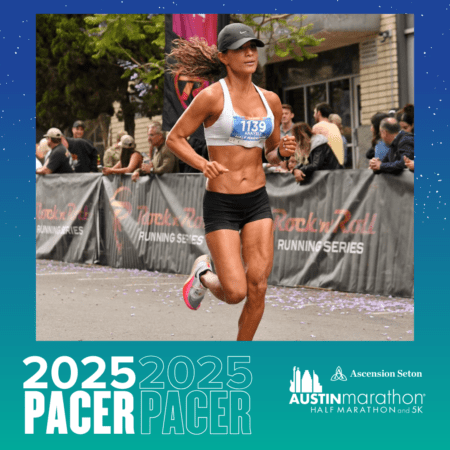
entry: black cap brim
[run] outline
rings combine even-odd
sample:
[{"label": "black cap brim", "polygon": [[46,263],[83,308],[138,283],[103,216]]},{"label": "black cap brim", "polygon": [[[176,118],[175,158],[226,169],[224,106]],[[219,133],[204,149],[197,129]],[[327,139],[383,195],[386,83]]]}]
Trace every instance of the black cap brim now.
[{"label": "black cap brim", "polygon": [[232,44],[225,49],[222,49],[221,51],[229,49],[234,50],[238,49],[239,48],[246,43],[250,41],[254,41],[257,47],[264,47],[265,45],[261,40],[253,38],[247,38],[244,38],[237,41]]}]

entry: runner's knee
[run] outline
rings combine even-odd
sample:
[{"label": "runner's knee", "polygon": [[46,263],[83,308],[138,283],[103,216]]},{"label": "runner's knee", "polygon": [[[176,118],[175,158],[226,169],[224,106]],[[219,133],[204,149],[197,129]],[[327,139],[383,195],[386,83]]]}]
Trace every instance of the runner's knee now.
[{"label": "runner's knee", "polygon": [[251,271],[247,271],[247,279],[248,289],[249,293],[253,293],[257,295],[264,295],[267,289],[267,281],[268,277],[266,273],[257,272]]},{"label": "runner's knee", "polygon": [[224,289],[225,299],[226,297],[226,302],[230,304],[237,304],[244,300],[245,299],[247,295],[247,291],[246,286],[240,286],[236,287],[232,287],[231,289]]}]

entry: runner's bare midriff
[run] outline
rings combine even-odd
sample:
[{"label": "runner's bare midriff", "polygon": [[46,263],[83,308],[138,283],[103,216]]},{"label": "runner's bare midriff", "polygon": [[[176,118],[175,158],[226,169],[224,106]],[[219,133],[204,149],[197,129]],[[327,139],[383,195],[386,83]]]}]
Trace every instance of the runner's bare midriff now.
[{"label": "runner's bare midriff", "polygon": [[211,146],[209,149],[210,160],[218,162],[230,171],[223,174],[213,180],[207,180],[206,189],[210,191],[228,194],[243,194],[254,191],[264,186],[266,182],[265,174],[262,165],[262,149],[258,147],[250,148],[245,148],[241,146]]}]

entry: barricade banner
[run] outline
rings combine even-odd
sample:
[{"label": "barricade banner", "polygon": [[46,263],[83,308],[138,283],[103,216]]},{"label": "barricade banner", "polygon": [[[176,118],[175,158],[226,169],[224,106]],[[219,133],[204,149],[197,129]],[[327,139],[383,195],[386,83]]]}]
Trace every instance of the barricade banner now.
[{"label": "barricade banner", "polygon": [[196,257],[208,251],[205,241],[202,211],[202,202],[205,179],[203,175],[191,174],[166,174],[157,177],[153,175],[140,178],[135,184],[128,175],[103,177],[104,193],[103,197],[105,246],[106,250],[101,262],[113,267],[145,269],[171,273],[189,273],[193,262]]},{"label": "barricade banner", "polygon": [[[414,182],[413,174],[407,171],[399,175],[374,175],[370,170],[317,171],[308,183],[298,185],[290,174],[267,174],[267,187],[274,218],[274,261],[269,283],[273,285],[318,287],[342,291],[410,297],[414,295],[413,210]],[[205,178],[200,174],[166,174],[161,176],[145,176],[134,183],[129,175],[102,177],[100,203],[100,232],[98,236],[102,243],[100,262],[108,266],[184,274],[189,274],[195,257],[208,252],[205,240],[202,207]],[[84,209],[97,204],[93,197],[98,196],[98,176],[89,176],[54,189],[56,181],[42,177],[37,199],[46,198],[45,208],[38,199],[38,231],[43,234],[44,219],[53,224],[57,217],[74,217],[78,222],[60,224],[71,230],[69,247],[67,234],[53,235],[51,248],[46,253],[42,251],[41,236],[37,248],[37,257],[86,262],[92,261],[95,247],[94,227],[89,227],[89,241],[85,242],[87,230]],[[79,236],[75,234],[80,221],[83,225],[83,234]],[[81,202],[73,200],[82,194]],[[71,211],[63,214],[64,206]],[[60,246],[61,236],[66,236]],[[74,246],[79,241],[80,248]]]},{"label": "barricade banner", "polygon": [[414,235],[413,216],[414,182],[413,173],[406,171],[399,175],[374,174],[368,170],[347,170],[343,171],[320,171],[315,173],[311,182],[300,186],[294,182],[292,176],[282,176],[270,173],[267,178],[267,187],[274,216],[275,251],[273,269],[269,280],[270,284],[290,286],[303,285],[353,292],[412,297],[414,277]]},{"label": "barricade banner", "polygon": [[60,261],[92,264],[98,260],[98,241],[100,236],[98,207],[99,203],[101,183],[101,174],[88,174],[64,175],[53,174],[37,177],[36,186],[36,259],[51,259]]}]

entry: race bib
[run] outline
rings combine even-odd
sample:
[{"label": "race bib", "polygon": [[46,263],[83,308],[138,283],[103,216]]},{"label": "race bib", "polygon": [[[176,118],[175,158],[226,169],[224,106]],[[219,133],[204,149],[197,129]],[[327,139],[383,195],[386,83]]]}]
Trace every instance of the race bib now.
[{"label": "race bib", "polygon": [[261,120],[249,119],[239,116],[233,116],[233,123],[232,130],[229,141],[234,144],[243,146],[248,148],[256,146],[267,139],[271,135],[273,126],[271,118],[267,117]]}]

